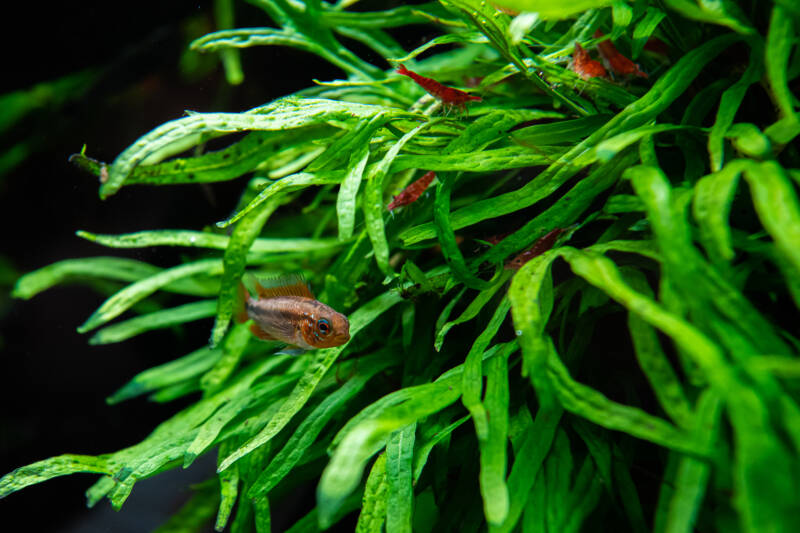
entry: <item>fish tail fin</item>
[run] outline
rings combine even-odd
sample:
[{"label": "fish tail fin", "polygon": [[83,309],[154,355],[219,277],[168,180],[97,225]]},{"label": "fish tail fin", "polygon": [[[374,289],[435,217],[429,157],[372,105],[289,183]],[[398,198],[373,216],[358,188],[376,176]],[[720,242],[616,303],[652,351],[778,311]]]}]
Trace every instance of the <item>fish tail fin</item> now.
[{"label": "fish tail fin", "polygon": [[240,281],[237,288],[236,296],[234,302],[234,318],[237,323],[245,323],[249,318],[246,309],[246,303],[250,298],[249,293],[242,282]]},{"label": "fish tail fin", "polygon": [[411,74],[411,71],[406,68],[404,64],[399,64],[396,70],[396,72],[402,75],[407,75],[407,76]]}]

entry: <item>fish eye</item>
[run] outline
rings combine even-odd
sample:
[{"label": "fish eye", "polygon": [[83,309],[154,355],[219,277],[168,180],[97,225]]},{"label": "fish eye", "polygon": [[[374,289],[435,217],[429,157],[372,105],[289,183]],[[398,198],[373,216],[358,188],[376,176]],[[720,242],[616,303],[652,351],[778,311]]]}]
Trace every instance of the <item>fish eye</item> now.
[{"label": "fish eye", "polygon": [[330,325],[328,320],[326,319],[320,319],[317,323],[317,327],[321,334],[326,335],[330,332]]}]

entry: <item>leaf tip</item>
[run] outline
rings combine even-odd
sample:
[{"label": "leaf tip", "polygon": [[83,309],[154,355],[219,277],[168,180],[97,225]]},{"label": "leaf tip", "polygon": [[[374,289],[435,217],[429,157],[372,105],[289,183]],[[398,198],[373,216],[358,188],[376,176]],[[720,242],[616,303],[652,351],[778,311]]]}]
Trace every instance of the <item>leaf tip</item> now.
[{"label": "leaf tip", "polygon": [[195,453],[187,451],[184,455],[183,468],[187,468],[193,463],[197,456]]}]

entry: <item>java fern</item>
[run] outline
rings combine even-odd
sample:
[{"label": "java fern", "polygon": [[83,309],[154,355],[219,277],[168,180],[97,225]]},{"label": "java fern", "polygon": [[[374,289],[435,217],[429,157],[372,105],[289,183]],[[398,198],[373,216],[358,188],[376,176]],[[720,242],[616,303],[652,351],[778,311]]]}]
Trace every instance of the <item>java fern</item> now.
[{"label": "java fern", "polygon": [[[186,262],[164,269],[135,260],[101,256],[60,261],[19,278],[13,295],[27,299],[57,284],[102,279],[125,284],[78,328],[97,344],[117,342],[151,330],[215,317],[209,344],[140,373],[108,399],[111,404],[141,396],[164,403],[187,395],[196,400],[136,445],[100,456],[61,455],[19,468],[0,479],[0,496],[57,476],[86,471],[101,475],[87,493],[90,507],[104,498],[121,508],[137,481],[214,453],[219,470],[160,531],[194,531],[213,518],[217,530],[269,532],[271,512],[296,485],[317,484],[316,505],[291,531],[323,530],[348,515],[357,516],[356,531],[575,531],[593,528],[592,516],[634,531],[795,531],[800,529],[800,410],[798,406],[800,270],[800,161],[797,86],[800,73],[800,9],[792,1],[623,1],[445,0],[378,11],[350,10],[357,1],[249,0],[264,11],[264,27],[233,28],[233,2],[218,1],[221,30],[193,42],[192,49],[220,53],[231,82],[241,81],[238,53],[252,46],[290,46],[320,56],[340,69],[344,75],[242,113],[190,113],[151,130],[107,165],[78,153],[72,160],[100,177],[101,199],[129,186],[209,183],[247,177],[233,216],[204,231],[162,230],[116,235],[77,234],[107,248],[185,247]],[[231,321],[237,285],[245,270],[267,274],[302,272],[320,291],[319,299],[350,315],[352,340],[347,345],[290,357]],[[580,79],[569,67],[576,42],[595,57],[598,28],[649,74],[649,79]],[[483,97],[464,112],[447,114],[414,82],[393,72],[398,64]],[[194,302],[110,323],[161,291],[196,297]],[[390,197],[429,170],[438,178],[418,201],[389,214]],[[553,248],[512,271],[502,266],[556,227],[566,230]],[[409,24],[424,25],[440,34],[414,51],[404,50],[392,36]],[[245,133],[225,149],[203,153],[192,149],[230,133]],[[383,61],[367,62],[344,46],[343,39],[360,43]],[[645,493],[639,470],[657,478],[657,495]],[[665,44],[665,54],[648,51],[651,42]],[[293,202],[304,205],[303,212],[282,209]],[[620,375],[631,381],[620,395]]]}]

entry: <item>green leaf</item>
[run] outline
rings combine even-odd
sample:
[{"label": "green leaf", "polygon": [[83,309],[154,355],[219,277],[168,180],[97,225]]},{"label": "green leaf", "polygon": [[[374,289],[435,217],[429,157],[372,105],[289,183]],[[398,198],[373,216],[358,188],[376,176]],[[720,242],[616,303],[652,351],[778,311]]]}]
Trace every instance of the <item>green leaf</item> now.
[{"label": "green leaf", "polygon": [[347,433],[337,447],[331,460],[323,472],[317,491],[318,508],[320,509],[321,524],[328,524],[330,519],[359,483],[366,461],[385,446],[390,433],[441,410],[456,401],[460,395],[460,375],[456,374],[433,383],[408,388],[409,395],[407,400],[383,410],[377,417],[363,419]]},{"label": "green leaf", "polygon": [[388,487],[386,509],[386,533],[410,533],[412,529],[412,510],[413,498],[412,475],[412,462],[415,440],[416,422],[392,433],[386,444],[386,479]]},{"label": "green leaf", "polygon": [[[347,345],[325,349],[317,351],[311,364],[281,406],[278,412],[260,432],[220,462],[219,470],[222,471],[241,458],[266,443],[288,424],[293,417],[305,404],[322,378]],[[351,339],[362,329],[387,310],[400,301],[400,297],[390,291],[377,297],[364,305],[349,317]]]},{"label": "green leaf", "polygon": [[[490,435],[491,427],[488,406],[481,402],[484,373],[482,367],[483,355],[505,319],[511,306],[508,300],[504,298],[499,304],[485,328],[472,345],[463,366],[462,389],[462,401],[465,407],[469,410],[474,422],[476,433],[480,442],[486,441]],[[517,348],[512,344],[507,346],[512,351]],[[503,356],[507,358],[508,354],[504,349]],[[499,521],[494,519],[493,523]]]},{"label": "green leaf", "polygon": [[611,118],[607,115],[593,115],[570,120],[564,120],[524,127],[516,130],[511,134],[511,138],[518,143],[528,146],[553,145],[578,141],[588,137],[595,130],[607,122]]},{"label": "green leaf", "polygon": [[[772,10],[765,48],[765,60],[766,74],[772,95],[784,119],[796,125],[800,121],[800,117],[795,110],[799,102],[788,86],[787,67],[794,40],[798,31],[795,26],[797,22],[796,18],[789,15],[781,5],[775,5]],[[788,143],[792,138],[774,139],[782,143]]]},{"label": "green leaf", "polygon": [[521,268],[512,281],[509,293],[515,329],[523,354],[522,375],[529,376],[537,392],[541,404],[546,405],[552,400],[552,390],[545,373],[548,355],[548,340],[545,334],[546,325],[552,310],[552,280],[550,274],[551,263],[561,254],[558,250],[552,250],[530,260]]},{"label": "green leaf", "polygon": [[657,133],[687,129],[688,127],[684,126],[665,124],[660,125],[644,126],[630,130],[607,139],[599,143],[595,149],[598,159],[602,161],[608,161],[618,153],[632,144]]},{"label": "green leaf", "polygon": [[[270,156],[277,154],[282,146],[323,136],[326,130],[321,128],[306,128],[285,132],[253,132],[248,134],[241,140],[223,149],[192,157],[171,159],[163,162],[151,164],[143,164],[134,168],[125,180],[126,185],[140,184],[161,185],[207,183],[232,180],[252,170]],[[96,176],[101,176],[105,164],[81,154],[73,154],[69,161]],[[178,144],[179,148],[167,146],[171,152],[177,153],[187,145],[194,145],[201,141],[201,135],[189,135]]]},{"label": "green leaf", "polygon": [[182,382],[198,376],[212,367],[221,354],[221,350],[205,346],[187,355],[177,359],[149,369],[137,374],[131,381],[105,400],[110,404],[115,404],[125,400]]},{"label": "green leaf", "polygon": [[631,435],[674,449],[699,455],[706,455],[709,451],[699,447],[689,435],[661,419],[650,415],[640,409],[615,402],[610,400],[596,390],[576,382],[570,376],[567,369],[554,352],[551,344],[547,373],[554,392],[562,406],[567,410],[606,428],[625,432]]},{"label": "green leaf", "polygon": [[389,246],[386,238],[383,217],[385,210],[383,199],[383,181],[395,158],[407,143],[423,130],[435,123],[431,121],[419,125],[405,134],[389,149],[381,160],[369,173],[363,197],[363,206],[367,232],[371,240],[376,261],[381,271],[388,276],[393,274],[392,270],[389,265]]},{"label": "green leaf", "polygon": [[728,220],[729,215],[739,177],[744,167],[744,163],[740,161],[734,161],[729,163],[719,171],[702,178],[696,183],[693,204],[693,215],[699,226],[701,242],[712,260],[732,261],[735,253],[732,245],[731,230]]},{"label": "green leaf", "polygon": [[761,132],[759,128],[753,124],[747,123],[738,123],[731,126],[728,130],[726,137],[732,140],[733,146],[744,155],[758,159],[769,158],[772,154],[772,148],[769,138]]},{"label": "green leaf", "polygon": [[533,426],[523,442],[512,467],[507,482],[509,498],[509,511],[505,520],[500,526],[490,526],[491,533],[508,532],[513,530],[521,516],[529,494],[540,471],[544,460],[552,445],[558,426],[564,411],[556,405],[551,408],[540,408],[536,415]]},{"label": "green leaf", "polygon": [[759,165],[753,164],[747,166],[744,174],[749,186],[756,211],[762,223],[767,231],[774,240],[779,251],[786,256],[796,269],[800,267],[800,249],[797,245],[800,240],[800,202],[793,186],[782,167],[777,162],[764,162]]},{"label": "green leaf", "polygon": [[511,276],[511,272],[505,270],[497,274],[498,278],[489,288],[479,292],[475,298],[457,318],[446,322],[437,328],[434,345],[435,351],[440,351],[446,335],[449,330],[453,327],[471,320],[483,309],[497,292]]},{"label": "green leaf", "polygon": [[[186,468],[200,455],[206,451],[215,441],[224,427],[253,400],[263,398],[269,400],[273,394],[277,394],[295,382],[299,376],[295,373],[279,376],[266,380],[249,390],[256,379],[276,366],[282,361],[276,357],[262,362],[258,365],[249,367],[247,372],[239,375],[239,379],[230,383],[227,387],[206,396],[209,404],[218,409],[212,415],[191,427],[196,428],[196,433],[192,434],[186,446],[182,448],[183,463]],[[264,410],[266,412],[273,412],[277,410],[278,404]]]},{"label": "green leaf", "polygon": [[639,57],[644,46],[653,34],[666,15],[663,10],[652,7],[647,7],[645,14],[637,24],[633,32],[633,38],[631,46],[631,54],[633,60]]},{"label": "green leaf", "polygon": [[443,440],[448,438],[454,430],[469,419],[469,416],[464,416],[456,421],[436,431],[432,437],[420,445],[415,453],[414,466],[414,471],[413,480],[416,485],[428,460],[430,453],[434,447]]},{"label": "green leaf", "polygon": [[234,304],[238,294],[239,283],[244,273],[247,261],[247,255],[254,240],[260,233],[266,222],[280,204],[274,199],[258,210],[252,211],[236,225],[232,234],[223,258],[223,273],[218,300],[216,316],[210,339],[210,345],[215,346],[221,341],[227,330],[234,313]]},{"label": "green leaf", "polygon": [[[605,138],[647,124],[662,112],[684,91],[705,65],[739,38],[728,34],[711,40],[685,55],[666,73],[659,78],[648,92],[638,100],[628,106],[587,138],[562,155],[536,178],[517,190],[474,202],[451,213],[448,221],[454,231],[485,220],[502,216],[530,206],[553,193],[592,159],[588,156],[589,150]],[[435,224],[427,223],[409,229],[400,234],[400,238],[407,246],[436,236]]]},{"label": "green leaf", "polygon": [[507,353],[489,360],[487,372],[487,388],[484,403],[489,420],[486,438],[479,438],[481,456],[480,485],[487,522],[494,525],[501,525],[508,516],[509,504],[509,494],[505,479],[506,473],[506,453],[508,437],[508,417],[509,395]]},{"label": "green leaf", "polygon": [[217,484],[214,479],[192,486],[192,494],[189,500],[163,524],[153,531],[155,533],[194,533],[209,524],[218,505],[220,495]]},{"label": "green leaf", "polygon": [[388,485],[386,473],[386,452],[379,455],[372,467],[365,486],[361,509],[355,531],[359,533],[381,533],[386,516]]},{"label": "green leaf", "polygon": [[468,287],[479,290],[484,290],[490,288],[491,284],[474,275],[469,269],[456,241],[450,217],[450,198],[455,178],[453,174],[448,173],[447,175],[438,175],[440,182],[436,190],[436,196],[434,208],[434,219],[436,231],[436,235],[454,278]]},{"label": "green leaf", "polygon": [[[694,319],[713,331],[721,344],[732,349],[737,356],[746,357],[747,351],[755,349],[782,354],[789,349],[778,336],[771,325],[745,297],[708,265],[692,245],[685,210],[689,195],[678,196],[673,193],[662,171],[647,167],[632,167],[624,174],[631,179],[635,190],[645,204],[656,235],[667,272],[680,292],[692,298],[687,298],[687,305],[695,314]],[[718,313],[724,320],[708,320]]]},{"label": "green leaf", "polygon": [[208,259],[187,263],[179,266],[164,270],[135,282],[106,300],[78,329],[81,334],[106,323],[124,312],[138,302],[162,288],[174,282],[197,274],[214,275],[220,274],[222,270],[222,262],[217,259]]},{"label": "green leaf", "polygon": [[612,18],[615,29],[618,28],[626,28],[631,22],[633,18],[633,9],[623,1],[615,1],[612,5]]},{"label": "green leaf", "polygon": [[[662,348],[655,329],[648,324],[634,313],[628,313],[628,326],[639,365],[647,377],[658,401],[662,408],[678,426],[688,430],[693,424],[691,409],[679,379]],[[649,294],[650,290],[644,276],[635,271],[637,275],[632,278],[628,275],[628,280],[633,282],[632,287],[642,294]]]},{"label": "green leaf", "polygon": [[729,128],[734,122],[736,115],[749,88],[761,78],[764,62],[762,57],[763,47],[759,41],[750,41],[751,48],[749,61],[747,69],[739,80],[723,92],[719,104],[716,116],[716,120],[710,131],[708,141],[708,149],[710,156],[712,171],[717,172],[721,170],[725,161],[724,146],[724,138]]},{"label": "green leaf", "polygon": [[462,33],[452,33],[439,36],[414,49],[413,51],[402,57],[391,59],[392,62],[402,63],[406,62],[416,57],[429,49],[439,45],[457,43],[471,43],[480,44],[489,42],[485,35],[479,32],[464,32]]},{"label": "green leaf", "polygon": [[[665,530],[672,532],[689,532],[693,530],[697,521],[698,511],[706,490],[711,468],[709,463],[690,456],[682,456],[680,460],[676,477],[674,492],[670,501]],[[696,438],[705,446],[712,446],[718,437],[721,411],[721,405],[720,398],[713,392],[706,390],[701,395],[698,401],[696,417]]]},{"label": "green leaf", "polygon": [[645,522],[644,514],[639,496],[627,466],[620,447],[615,444],[612,447],[613,458],[612,463],[612,470],[615,482],[624,508],[631,526],[631,530],[641,533],[645,533],[648,529]]},{"label": "green leaf", "polygon": [[[270,492],[292,469],[299,462],[330,419],[340,411],[346,402],[359,392],[374,375],[383,370],[391,363],[390,359],[374,357],[359,359],[359,374],[352,378],[334,392],[326,397],[301,423],[283,447],[270,462],[266,469],[261,473],[248,491],[248,497],[253,498]],[[379,356],[386,355],[379,352]]]},{"label": "green leaf", "polygon": [[[232,85],[240,85],[244,80],[244,75],[241,68],[241,62],[238,50],[223,50],[220,55],[223,65],[228,83]],[[222,29],[227,29],[234,26],[234,21],[233,0],[216,0],[214,4],[215,10],[215,17],[217,22],[217,26]]]},{"label": "green leaf", "polygon": [[340,240],[352,238],[355,222],[356,198],[369,157],[369,138],[380,125],[383,115],[379,114],[359,129],[357,137],[353,139],[353,144],[356,145],[350,156],[346,174],[341,184],[336,206],[338,218]]},{"label": "green leaf", "polygon": [[[228,470],[220,476],[220,502],[214,530],[221,531],[225,528],[238,495],[239,475],[239,469],[235,467]],[[221,446],[220,453],[220,457],[224,452],[226,446]]]},{"label": "green leaf", "polygon": [[[134,169],[150,156],[178,142],[184,141],[200,134],[230,133],[240,131],[281,131],[324,123],[330,120],[347,120],[370,118],[382,110],[377,106],[340,102],[330,100],[285,98],[263,107],[256,108],[244,113],[194,113],[186,117],[169,122],[143,136],[117,157],[109,170],[109,178],[100,188],[101,197],[105,198],[117,192]],[[405,113],[397,111],[393,115],[405,115]]]},{"label": "green leaf", "polygon": [[370,420],[361,423],[348,434],[337,448],[333,457],[323,473],[317,493],[319,508],[322,514],[324,525],[326,516],[338,509],[342,502],[352,491],[359,482],[364,465],[369,457],[385,446],[386,440],[393,431],[440,410],[457,400],[461,390],[453,386],[454,379],[451,383],[447,382],[421,386],[413,398],[402,404],[386,410],[378,419]]},{"label": "green leaf", "polygon": [[[84,231],[77,231],[76,235],[93,242],[112,248],[144,248],[154,246],[176,246],[206,248],[224,250],[229,246],[230,236],[204,232],[181,230],[154,230],[118,235],[111,235],[95,234]],[[342,246],[341,242],[336,239],[317,238],[319,239],[256,238],[250,248],[250,253],[313,252],[323,250],[336,249]]]},{"label": "green leaf", "polygon": [[25,487],[60,476],[80,472],[102,473],[110,475],[113,471],[113,466],[109,464],[107,456],[94,457],[90,456],[69,454],[54,457],[19,468],[0,478],[0,499]]},{"label": "green leaf", "polygon": [[497,0],[496,4],[505,8],[517,11],[526,11],[538,13],[540,17],[546,20],[570,18],[586,10],[606,7],[612,4],[614,0],[580,0],[567,3],[559,2],[551,0]]},{"label": "green leaf", "polygon": [[231,375],[243,356],[244,352],[253,336],[248,327],[244,324],[237,324],[231,329],[222,346],[222,355],[215,363],[213,367],[206,374],[202,376],[200,383],[202,389],[206,391],[213,392]]},{"label": "green leaf", "polygon": [[93,345],[108,344],[122,341],[150,330],[171,327],[192,321],[214,316],[216,312],[216,300],[204,300],[168,309],[146,314],[102,329],[89,339],[89,343]]},{"label": "green leaf", "polygon": [[738,5],[731,0],[700,0],[696,3],[690,0],[664,0],[667,6],[688,18],[703,22],[722,25],[742,34],[753,34],[755,30],[746,19]]},{"label": "green leaf", "polygon": [[596,254],[563,248],[558,249],[569,263],[574,272],[655,327],[671,337],[704,371],[707,378],[718,386],[720,390],[730,394],[737,388],[734,376],[719,347],[701,332],[681,318],[672,314],[651,299],[635,291],[624,282],[618,270],[611,260]]},{"label": "green leaf", "polygon": [[447,171],[484,172],[543,165],[551,163],[552,159],[543,152],[524,146],[514,146],[468,153],[423,155],[403,154],[398,155],[392,167],[392,171],[399,171],[411,168],[421,168],[437,171]]},{"label": "green leaf", "polygon": [[[163,269],[138,261],[124,258],[108,257],[87,258],[63,260],[34,271],[19,278],[16,283],[12,295],[17,298],[29,299],[41,292],[59,284],[77,280],[99,278],[130,282],[139,280],[160,273]],[[206,288],[190,279],[176,279],[161,287],[165,291],[201,296],[209,296]]]}]

